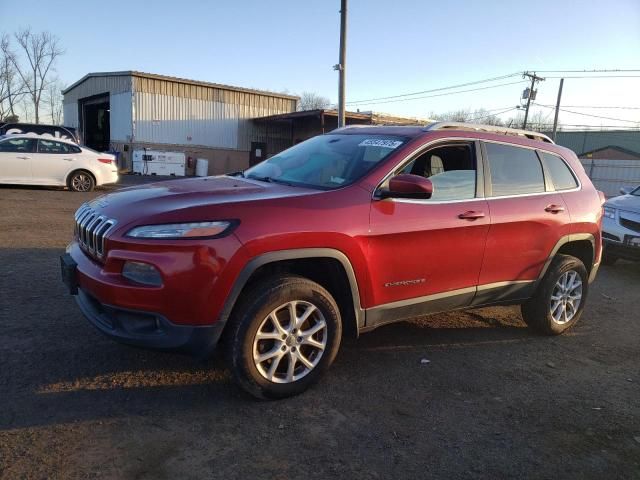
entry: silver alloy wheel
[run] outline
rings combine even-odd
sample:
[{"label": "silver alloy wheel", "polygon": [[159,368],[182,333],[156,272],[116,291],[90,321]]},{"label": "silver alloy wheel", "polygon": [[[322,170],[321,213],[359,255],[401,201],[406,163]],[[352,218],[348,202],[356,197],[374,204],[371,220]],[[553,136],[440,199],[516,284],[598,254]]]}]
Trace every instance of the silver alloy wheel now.
[{"label": "silver alloy wheel", "polygon": [[72,179],[72,185],[74,190],[82,192],[86,192],[89,191],[91,184],[91,180],[88,174],[80,173],[74,175]]},{"label": "silver alloy wheel", "polygon": [[550,313],[553,321],[559,324],[564,324],[570,321],[574,317],[580,306],[582,295],[582,280],[578,272],[571,270],[561,275],[554,287],[551,295],[550,304]]},{"label": "silver alloy wheel", "polygon": [[299,380],[311,372],[319,362],[324,352],[328,337],[327,324],[324,316],[318,307],[306,301],[296,300],[283,304],[272,311],[261,323],[256,333],[253,343],[253,356],[254,364],[261,375],[268,380],[275,383],[290,383]]}]

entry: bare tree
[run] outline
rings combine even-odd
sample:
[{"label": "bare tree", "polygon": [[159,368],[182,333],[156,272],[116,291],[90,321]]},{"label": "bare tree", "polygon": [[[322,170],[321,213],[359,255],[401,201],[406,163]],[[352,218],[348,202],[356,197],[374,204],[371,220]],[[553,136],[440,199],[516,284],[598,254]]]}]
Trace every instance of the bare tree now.
[{"label": "bare tree", "polygon": [[63,86],[59,79],[57,78],[48,84],[46,92],[46,103],[51,119],[51,123],[55,125],[62,125],[63,109],[63,101],[62,90]]},{"label": "bare tree", "polygon": [[[530,113],[527,122],[527,130],[538,131],[542,132],[551,130],[553,126],[553,122],[552,115],[541,110]],[[504,124],[513,128],[521,128],[524,120],[524,113],[520,112],[514,117],[512,117]]]},{"label": "bare tree", "polygon": [[22,99],[27,92],[24,84],[18,74],[12,59],[13,55],[11,48],[9,36],[5,34],[0,39],[0,121],[14,120],[19,117],[16,113],[16,106]]},{"label": "bare tree", "polygon": [[16,55],[11,55],[12,62],[22,81],[24,82],[33,106],[35,123],[39,123],[40,119],[39,113],[41,100],[50,82],[50,78],[56,59],[65,52],[59,45],[58,38],[48,32],[34,33],[28,28],[15,34],[15,38],[22,52],[26,58],[26,65],[21,65]]},{"label": "bare tree", "polygon": [[298,103],[298,111],[322,109],[328,108],[331,104],[330,99],[313,92],[304,92],[300,95],[300,99]]},{"label": "bare tree", "polygon": [[437,121],[460,122],[467,122],[472,116],[472,112],[468,109],[458,109],[460,110],[451,111],[439,114],[432,112],[429,117]]}]

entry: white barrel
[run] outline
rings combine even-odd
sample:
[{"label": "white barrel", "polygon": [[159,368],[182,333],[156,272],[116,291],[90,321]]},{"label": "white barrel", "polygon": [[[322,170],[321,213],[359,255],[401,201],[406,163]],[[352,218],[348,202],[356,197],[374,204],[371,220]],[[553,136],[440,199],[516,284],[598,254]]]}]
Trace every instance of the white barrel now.
[{"label": "white barrel", "polygon": [[208,165],[209,161],[206,159],[199,158],[196,160],[196,164],[195,175],[200,177],[207,176],[208,176]]}]

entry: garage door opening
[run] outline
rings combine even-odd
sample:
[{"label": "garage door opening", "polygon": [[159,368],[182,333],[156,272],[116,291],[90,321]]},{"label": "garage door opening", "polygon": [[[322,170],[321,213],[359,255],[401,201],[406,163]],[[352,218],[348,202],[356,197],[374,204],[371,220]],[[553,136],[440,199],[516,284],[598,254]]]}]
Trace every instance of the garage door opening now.
[{"label": "garage door opening", "polygon": [[108,151],[110,144],[110,108],[109,95],[105,94],[80,100],[80,113],[82,125],[83,143],[87,146],[98,151]]}]

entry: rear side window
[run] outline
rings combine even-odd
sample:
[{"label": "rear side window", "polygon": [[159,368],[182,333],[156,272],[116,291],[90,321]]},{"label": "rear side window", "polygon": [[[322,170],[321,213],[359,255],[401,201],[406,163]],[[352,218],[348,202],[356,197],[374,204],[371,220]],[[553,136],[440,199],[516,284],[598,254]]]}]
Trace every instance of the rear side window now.
[{"label": "rear side window", "polygon": [[8,139],[0,142],[0,152],[7,152],[11,153],[15,152],[20,153],[26,153],[33,152],[35,145],[36,141],[34,139],[16,138]]},{"label": "rear side window", "polygon": [[70,153],[75,151],[72,146],[61,142],[40,139],[38,142],[38,153],[48,153],[55,154],[66,153]]},{"label": "rear side window", "polygon": [[578,185],[577,181],[564,161],[558,156],[544,152],[540,152],[555,189],[556,190],[564,190],[576,188]]},{"label": "rear side window", "polygon": [[499,196],[540,193],[545,191],[544,177],[541,164],[535,151],[531,149],[492,143],[485,143],[491,179],[492,196]]}]

